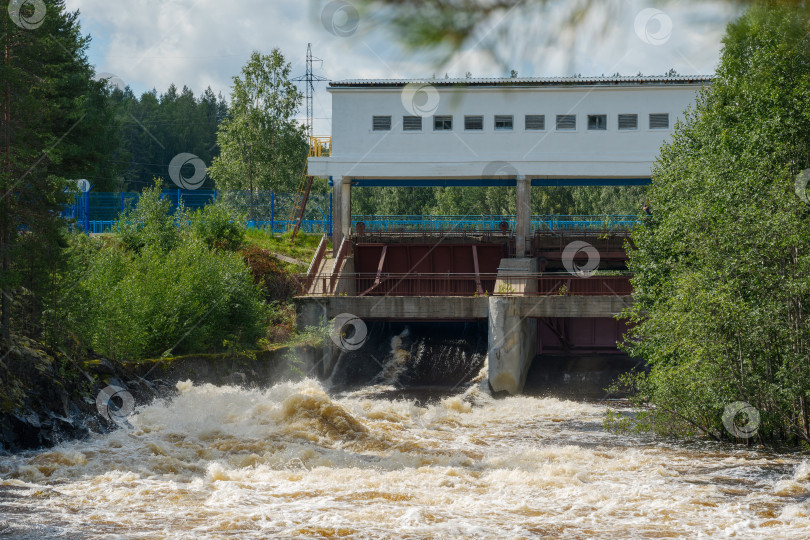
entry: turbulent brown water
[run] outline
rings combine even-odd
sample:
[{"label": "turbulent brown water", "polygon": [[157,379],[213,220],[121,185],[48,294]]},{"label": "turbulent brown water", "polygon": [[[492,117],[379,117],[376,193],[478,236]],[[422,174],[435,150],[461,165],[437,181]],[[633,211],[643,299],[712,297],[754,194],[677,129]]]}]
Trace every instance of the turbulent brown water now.
[{"label": "turbulent brown water", "polygon": [[423,407],[405,399],[386,399],[383,386],[329,396],[318,382],[309,380],[261,390],[180,383],[174,399],[139,407],[130,418],[131,428],[42,451],[0,458],[0,536],[19,538],[156,538],[379,537],[424,538],[456,537],[655,538],[667,537],[806,538],[810,533],[810,464],[794,454],[777,455],[710,444],[681,446],[654,439],[609,434],[601,428],[606,405],[529,397],[491,398],[477,385]]}]

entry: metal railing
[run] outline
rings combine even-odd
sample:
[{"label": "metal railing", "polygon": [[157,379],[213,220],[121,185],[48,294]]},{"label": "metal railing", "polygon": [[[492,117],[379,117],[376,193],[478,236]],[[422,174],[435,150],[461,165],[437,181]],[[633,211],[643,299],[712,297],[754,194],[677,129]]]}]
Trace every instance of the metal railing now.
[{"label": "metal railing", "polygon": [[[432,215],[352,215],[352,225],[356,234],[400,233],[407,232],[456,232],[460,233],[479,232],[500,232],[506,235],[515,229],[516,215],[486,215],[476,216]],[[641,222],[639,216],[633,215],[536,215],[531,218],[531,232],[546,231],[588,230],[595,231],[628,230]]]},{"label": "metal railing", "polygon": [[331,156],[332,140],[332,136],[314,136],[310,138],[310,146],[309,157],[327,157]]},{"label": "metal railing", "polygon": [[[555,274],[518,274],[505,276],[492,273],[481,274],[461,273],[446,274],[424,273],[340,273],[339,280],[354,280],[356,293],[350,296],[515,296],[626,296],[632,294],[631,275],[578,277],[567,273]],[[331,296],[333,274],[326,272],[313,276],[304,274],[300,276],[303,291],[310,296]],[[536,290],[524,292],[527,288]]]},{"label": "metal railing", "polygon": [[[294,222],[287,218],[290,210],[295,203],[295,195],[270,192],[257,192],[251,193],[241,191],[193,190],[167,189],[162,192],[161,197],[169,202],[170,211],[176,210],[180,205],[189,210],[199,209],[215,201],[222,201],[244,214],[253,217],[246,221],[247,227],[264,229],[281,234],[292,228]],[[62,217],[75,222],[75,226],[84,231],[95,233],[109,232],[114,230],[121,215],[127,208],[137,206],[140,199],[140,193],[91,192],[75,195],[62,212]],[[302,231],[312,233],[331,233],[331,194],[310,194],[309,201],[301,226]]]}]

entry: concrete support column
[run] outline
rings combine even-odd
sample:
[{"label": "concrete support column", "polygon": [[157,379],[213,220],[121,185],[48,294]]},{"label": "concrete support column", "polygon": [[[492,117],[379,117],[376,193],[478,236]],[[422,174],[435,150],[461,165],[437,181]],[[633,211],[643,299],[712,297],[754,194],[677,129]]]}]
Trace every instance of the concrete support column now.
[{"label": "concrete support column", "polygon": [[351,228],[351,178],[344,177],[342,186],[341,187],[341,225],[342,235],[349,235]]},{"label": "concrete support column", "polygon": [[525,257],[527,253],[527,241],[531,235],[531,186],[530,179],[522,175],[516,176],[516,226],[515,230],[516,242],[516,257],[521,258]]},{"label": "concrete support column", "polygon": [[535,273],[537,268],[535,258],[520,258],[518,259],[502,259],[499,267],[493,296],[489,297],[488,332],[488,366],[489,384],[493,391],[514,394],[522,392],[528,371],[537,350],[537,323],[536,319],[521,316],[520,302],[525,298],[524,294],[536,291],[536,280],[526,280],[526,275]]},{"label": "concrete support column", "polygon": [[343,237],[341,226],[342,225],[341,214],[342,177],[333,177],[332,196],[332,233],[333,255],[336,255]]}]

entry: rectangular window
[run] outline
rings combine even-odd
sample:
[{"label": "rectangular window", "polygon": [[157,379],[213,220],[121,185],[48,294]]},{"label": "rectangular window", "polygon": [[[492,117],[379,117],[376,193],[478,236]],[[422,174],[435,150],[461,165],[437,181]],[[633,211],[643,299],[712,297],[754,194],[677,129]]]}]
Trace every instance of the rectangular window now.
[{"label": "rectangular window", "polygon": [[391,128],[391,116],[373,116],[373,125],[372,127],[373,131],[389,131]]},{"label": "rectangular window", "polygon": [[649,114],[649,125],[650,129],[669,129],[669,113],[661,113],[659,114]]},{"label": "rectangular window", "polygon": [[495,130],[513,130],[513,115],[495,115],[494,120]]},{"label": "rectangular window", "polygon": [[588,130],[607,130],[607,115],[588,115]]},{"label": "rectangular window", "polygon": [[525,115],[525,130],[545,130],[545,115]]},{"label": "rectangular window", "polygon": [[434,131],[439,131],[452,130],[452,116],[434,116]]},{"label": "rectangular window", "polygon": [[478,115],[476,116],[465,116],[465,121],[464,130],[483,130],[483,116]]},{"label": "rectangular window", "polygon": [[618,114],[618,130],[634,130],[638,128],[638,114]]},{"label": "rectangular window", "polygon": [[563,115],[556,115],[556,130],[576,130],[576,115],[568,114]]},{"label": "rectangular window", "polygon": [[422,131],[422,117],[418,116],[403,116],[403,131]]}]

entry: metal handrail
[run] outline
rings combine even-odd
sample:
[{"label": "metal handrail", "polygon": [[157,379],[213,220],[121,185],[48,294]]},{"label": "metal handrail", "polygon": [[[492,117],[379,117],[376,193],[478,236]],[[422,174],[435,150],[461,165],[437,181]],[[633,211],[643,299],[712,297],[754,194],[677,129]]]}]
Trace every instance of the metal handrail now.
[{"label": "metal handrail", "polygon": [[328,238],[325,233],[319,244],[313,259],[308,268],[304,285],[304,291],[309,291],[310,287],[316,278],[318,270],[325,254],[326,249],[328,242]]}]

